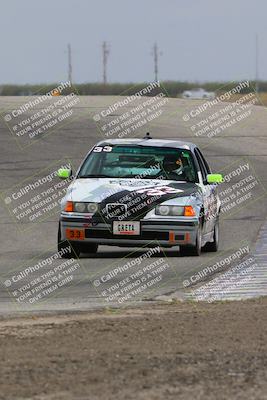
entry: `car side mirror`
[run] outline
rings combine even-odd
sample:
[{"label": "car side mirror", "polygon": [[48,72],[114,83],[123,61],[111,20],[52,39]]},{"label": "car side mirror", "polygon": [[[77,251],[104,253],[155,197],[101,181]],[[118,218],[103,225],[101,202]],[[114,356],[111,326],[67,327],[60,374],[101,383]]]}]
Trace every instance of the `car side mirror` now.
[{"label": "car side mirror", "polygon": [[72,169],[64,168],[62,168],[57,171],[57,176],[61,179],[69,179],[72,175]]},{"label": "car side mirror", "polygon": [[222,175],[220,174],[208,174],[207,177],[207,183],[210,184],[218,184],[223,183],[224,180]]}]

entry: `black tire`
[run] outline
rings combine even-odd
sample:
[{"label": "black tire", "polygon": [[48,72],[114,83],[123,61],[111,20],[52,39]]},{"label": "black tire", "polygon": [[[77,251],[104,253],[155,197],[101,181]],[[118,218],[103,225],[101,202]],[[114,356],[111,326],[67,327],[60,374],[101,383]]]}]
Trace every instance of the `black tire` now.
[{"label": "black tire", "polygon": [[96,243],[85,243],[83,244],[79,244],[79,249],[81,253],[90,254],[96,254],[98,249],[98,244]]},{"label": "black tire", "polygon": [[203,248],[203,251],[210,252],[217,252],[219,247],[219,222],[217,221],[214,227],[213,236],[213,241],[211,242],[207,242]]},{"label": "black tire", "polygon": [[201,254],[201,236],[202,234],[200,226],[197,232],[196,243],[195,245],[180,246],[180,255],[183,256],[200,256]]},{"label": "black tire", "polygon": [[62,253],[61,254],[61,258],[68,259],[74,258],[78,258],[80,254],[80,250],[77,244],[75,243],[71,243],[66,240],[64,241],[61,240],[61,232],[60,225],[59,223],[58,231],[57,244],[58,252]]}]

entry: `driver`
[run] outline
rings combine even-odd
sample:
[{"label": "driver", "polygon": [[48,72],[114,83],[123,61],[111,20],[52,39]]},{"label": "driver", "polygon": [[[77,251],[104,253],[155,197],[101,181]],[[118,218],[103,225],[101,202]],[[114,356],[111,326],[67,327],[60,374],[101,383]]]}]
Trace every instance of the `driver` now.
[{"label": "driver", "polygon": [[184,169],[182,160],[179,156],[171,155],[166,155],[164,159],[162,165],[162,171],[166,178],[172,180],[182,179],[183,180],[186,178],[184,174]]}]

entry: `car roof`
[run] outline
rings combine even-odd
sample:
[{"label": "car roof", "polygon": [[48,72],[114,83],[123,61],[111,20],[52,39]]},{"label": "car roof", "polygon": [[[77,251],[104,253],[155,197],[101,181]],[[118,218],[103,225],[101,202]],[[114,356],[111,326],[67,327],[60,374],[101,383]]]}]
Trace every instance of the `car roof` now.
[{"label": "car roof", "polygon": [[187,142],[173,139],[155,139],[149,138],[138,139],[135,138],[131,139],[116,139],[104,140],[100,142],[98,142],[97,146],[116,145],[135,145],[153,147],[153,146],[158,147],[168,147],[184,149],[193,151],[192,150],[197,146],[191,142]]}]

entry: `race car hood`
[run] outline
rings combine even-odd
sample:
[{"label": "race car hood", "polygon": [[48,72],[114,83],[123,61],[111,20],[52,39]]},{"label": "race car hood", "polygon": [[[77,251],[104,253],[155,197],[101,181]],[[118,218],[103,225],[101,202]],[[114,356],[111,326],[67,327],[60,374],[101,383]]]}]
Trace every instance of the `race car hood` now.
[{"label": "race car hood", "polygon": [[187,196],[199,191],[199,188],[197,184],[184,182],[179,182],[171,180],[149,179],[151,180],[139,179],[127,179],[113,178],[115,179],[107,178],[90,178],[86,179],[76,179],[69,188],[69,191],[71,195],[71,200],[74,201],[95,202],[99,203],[106,199],[115,196],[116,198],[120,198],[122,193],[126,192],[136,192],[136,196],[141,190],[144,192],[154,194],[162,188],[168,187],[174,189],[169,191],[176,195],[173,197]]},{"label": "race car hood", "polygon": [[[180,197],[200,197],[200,189],[197,184],[170,180],[150,179],[104,178],[85,178],[77,179],[70,185],[66,198],[75,202],[95,202],[99,204],[99,212],[104,220],[113,220],[117,218],[122,211],[124,218],[134,219],[145,214],[158,204],[170,199]],[[110,212],[107,214],[107,204]],[[127,215],[124,214],[127,210]],[[124,205],[122,208],[120,204]],[[115,210],[116,207],[120,209]]]}]

